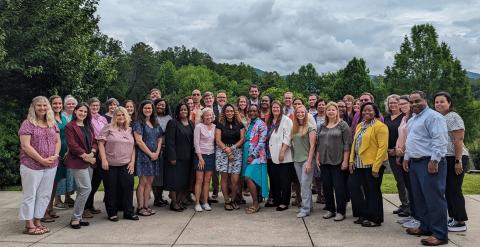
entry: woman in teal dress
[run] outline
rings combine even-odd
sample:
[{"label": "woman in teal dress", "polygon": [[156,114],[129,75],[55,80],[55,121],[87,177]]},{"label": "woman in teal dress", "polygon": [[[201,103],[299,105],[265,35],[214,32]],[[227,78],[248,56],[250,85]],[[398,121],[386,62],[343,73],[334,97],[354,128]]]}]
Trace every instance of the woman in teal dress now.
[{"label": "woman in teal dress", "polygon": [[[257,105],[250,105],[248,109],[248,115],[251,120],[248,126],[247,132],[245,136],[244,153],[244,164],[246,164],[242,174],[246,178],[247,184],[251,194],[253,202],[251,206],[246,208],[246,213],[250,214],[258,212],[260,208],[259,203],[259,192],[262,198],[268,197],[267,167],[265,143],[267,138],[267,126],[262,120],[258,118],[259,112]],[[257,192],[257,186],[261,188]]]},{"label": "woman in teal dress", "polygon": [[[54,112],[54,117],[57,125],[60,130],[61,141],[61,145],[60,156],[61,158],[65,154],[67,149],[66,145],[66,141],[64,131],[65,126],[68,122],[66,118],[61,114],[63,107],[62,99],[59,95],[54,95],[50,97],[49,101]],[[66,171],[65,167],[62,163],[62,159],[60,159],[59,164],[57,169],[53,186],[52,195],[46,211],[44,217],[45,218],[40,219],[44,222],[55,222],[54,218],[59,218],[53,210],[53,201],[56,196],[57,187],[59,182],[63,180],[64,181],[66,177]]]},{"label": "woman in teal dress", "polygon": [[[64,100],[64,108],[57,112],[54,109],[57,124],[60,129],[61,143],[62,143],[60,155],[60,162],[58,167],[56,176],[55,181],[57,185],[56,188],[56,193],[54,205],[59,208],[64,208],[73,207],[75,201],[70,197],[74,192],[76,188],[74,179],[72,174],[70,170],[65,168],[62,161],[67,151],[67,144],[64,129],[67,123],[71,121],[74,108],[75,108],[78,102],[73,96],[67,95]],[[62,203],[61,196],[65,194],[65,199]]]}]

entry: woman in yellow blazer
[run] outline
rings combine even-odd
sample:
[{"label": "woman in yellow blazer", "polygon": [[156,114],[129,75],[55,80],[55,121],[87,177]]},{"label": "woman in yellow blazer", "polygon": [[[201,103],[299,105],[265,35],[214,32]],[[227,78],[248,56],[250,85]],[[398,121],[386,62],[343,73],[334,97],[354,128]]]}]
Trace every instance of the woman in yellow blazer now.
[{"label": "woman in yellow blazer", "polygon": [[377,106],[372,103],[366,103],[361,106],[362,122],[357,126],[354,137],[350,154],[349,164],[350,174],[348,184],[351,197],[353,216],[359,218],[353,223],[360,224],[364,227],[373,227],[380,226],[384,219],[383,212],[383,203],[381,191],[382,178],[385,167],[383,164],[388,158],[387,154],[388,142],[388,127],[379,120],[380,116],[380,112]]}]

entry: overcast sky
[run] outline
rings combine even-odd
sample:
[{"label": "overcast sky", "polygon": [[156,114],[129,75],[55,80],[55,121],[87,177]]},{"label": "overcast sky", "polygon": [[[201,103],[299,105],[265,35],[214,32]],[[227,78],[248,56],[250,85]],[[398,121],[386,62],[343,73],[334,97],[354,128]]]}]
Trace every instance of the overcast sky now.
[{"label": "overcast sky", "polygon": [[386,66],[392,64],[394,55],[398,50],[404,36],[410,34],[410,29],[414,24],[432,23],[436,29],[440,40],[449,43],[455,57],[459,58],[466,69],[475,72],[480,72],[480,0],[386,0],[364,1],[352,0],[340,1],[306,0],[302,1],[280,0],[202,0],[193,1],[181,0],[101,0],[98,10],[101,31],[114,38],[121,40],[128,51],[135,42],[146,42],[157,50],[184,45],[188,48],[194,47],[211,55],[215,62],[237,63],[243,62],[265,71],[277,71],[281,74],[288,74],[297,70],[301,65],[312,63],[319,72],[335,71],[343,67],[353,56],[365,58],[372,74],[382,74]]}]

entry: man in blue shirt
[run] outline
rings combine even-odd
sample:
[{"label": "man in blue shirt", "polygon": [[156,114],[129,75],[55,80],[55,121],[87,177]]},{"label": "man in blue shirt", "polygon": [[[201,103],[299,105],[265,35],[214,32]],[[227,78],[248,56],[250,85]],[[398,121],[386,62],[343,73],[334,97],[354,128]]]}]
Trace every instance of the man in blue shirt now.
[{"label": "man in blue shirt", "polygon": [[407,135],[405,156],[403,164],[405,171],[409,172],[415,215],[420,222],[420,228],[407,228],[407,233],[411,235],[431,236],[421,240],[421,244],[429,246],[435,246],[448,243],[447,214],[447,205],[445,197],[446,169],[445,155],[447,150],[448,136],[446,121],[442,115],[428,107],[425,93],[421,91],[413,91],[410,96],[410,102],[414,113],[407,126],[408,131]]}]

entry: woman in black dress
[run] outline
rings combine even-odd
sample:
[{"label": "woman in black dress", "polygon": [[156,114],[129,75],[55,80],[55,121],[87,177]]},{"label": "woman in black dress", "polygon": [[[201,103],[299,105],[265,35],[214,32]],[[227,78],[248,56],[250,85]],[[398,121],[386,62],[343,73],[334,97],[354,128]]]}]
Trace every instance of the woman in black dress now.
[{"label": "woman in black dress", "polygon": [[165,146],[165,170],[164,185],[165,189],[171,192],[171,199],[170,209],[179,212],[184,210],[185,206],[181,204],[182,198],[185,195],[189,188],[190,178],[193,165],[193,156],[194,152],[193,143],[193,136],[194,130],[193,123],[189,120],[190,112],[188,107],[183,101],[176,107],[175,118],[169,121],[166,127]]}]

